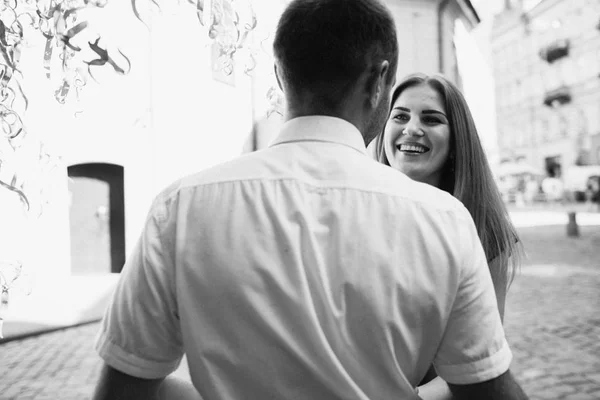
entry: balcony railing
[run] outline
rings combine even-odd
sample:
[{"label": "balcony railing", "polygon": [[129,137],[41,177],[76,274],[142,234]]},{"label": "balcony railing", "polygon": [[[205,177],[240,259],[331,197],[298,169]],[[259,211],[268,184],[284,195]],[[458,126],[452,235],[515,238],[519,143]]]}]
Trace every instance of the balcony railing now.
[{"label": "balcony railing", "polygon": [[565,86],[563,86],[556,89],[547,92],[544,98],[544,105],[551,107],[555,107],[571,102],[571,92],[569,88]]},{"label": "balcony railing", "polygon": [[569,39],[560,39],[548,45],[539,52],[541,58],[549,63],[552,63],[557,60],[561,58],[569,55],[570,43]]}]

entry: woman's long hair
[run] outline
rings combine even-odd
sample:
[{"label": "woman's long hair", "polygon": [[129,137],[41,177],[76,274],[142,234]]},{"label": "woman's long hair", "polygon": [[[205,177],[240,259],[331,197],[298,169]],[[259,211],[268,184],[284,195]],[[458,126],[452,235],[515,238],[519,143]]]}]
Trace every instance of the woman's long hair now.
[{"label": "woman's long hair", "polygon": [[[504,283],[508,288],[514,277],[522,253],[518,235],[510,219],[481,144],[472,115],[466,101],[458,88],[444,77],[437,74],[429,76],[422,74],[415,74],[407,77],[394,89],[391,101],[392,106],[403,91],[410,87],[426,84],[438,92],[442,99],[448,118],[451,135],[449,155],[441,177],[439,188],[449,193],[462,202],[472,216],[489,264],[493,259],[499,269],[490,271],[494,281]],[[383,132],[373,142],[376,159],[383,164],[390,165],[385,154]]]}]

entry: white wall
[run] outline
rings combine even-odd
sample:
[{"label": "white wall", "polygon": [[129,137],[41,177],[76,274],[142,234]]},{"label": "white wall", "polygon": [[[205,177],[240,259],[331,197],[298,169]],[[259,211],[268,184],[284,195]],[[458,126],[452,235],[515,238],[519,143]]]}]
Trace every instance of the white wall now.
[{"label": "white wall", "polygon": [[438,64],[437,6],[438,0],[392,0],[387,2],[395,20],[399,45],[399,62],[397,75],[399,79],[416,72],[431,74],[439,71]]},{"label": "white wall", "polygon": [[242,65],[236,66],[234,87],[212,79],[210,42],[205,38],[206,32],[200,28],[193,10],[187,8],[174,15],[155,18],[152,35],[153,45],[150,61],[152,68],[152,130],[155,138],[156,154],[155,158],[157,186],[165,186],[175,179],[230,159],[240,154],[243,142],[251,126],[252,116],[250,77],[244,74]]},{"label": "white wall", "polygon": [[[111,119],[96,115],[91,118],[97,129],[86,138],[72,139],[68,159],[73,163],[100,161],[124,165],[125,181],[126,247],[128,254],[137,240],[153,196],[176,179],[238,156],[251,123],[250,90],[250,79],[237,67],[234,87],[212,79],[211,51],[206,32],[200,27],[193,8],[185,4],[181,6],[164,4],[160,13],[146,14],[146,19],[152,26],[151,33],[147,32],[139,21],[134,19],[127,2],[120,12],[129,13],[129,25],[122,25],[129,31],[119,36],[127,39],[126,53],[131,56],[134,67],[129,75],[121,79],[117,102],[109,106],[120,110],[112,112],[122,116],[122,123],[116,125]],[[110,96],[108,87],[101,87],[101,95]],[[106,106],[100,108],[106,112]]]},{"label": "white wall", "polygon": [[478,47],[474,37],[469,34],[460,21],[457,25],[457,53],[459,66],[463,77],[463,92],[473,115],[482,144],[491,158],[496,159],[498,150],[496,126],[495,99],[493,72],[485,57]]},{"label": "white wall", "polygon": [[[28,271],[64,275],[70,272],[67,166],[82,163],[98,162],[118,164],[124,166],[126,249],[128,255],[137,240],[153,197],[173,180],[230,159],[240,154],[243,143],[251,127],[252,115],[250,77],[244,75],[241,66],[236,70],[234,87],[212,79],[210,49],[206,33],[198,24],[193,6],[182,2],[181,8],[166,1],[161,13],[149,14],[140,0],[142,11],[152,24],[151,34],[133,15],[130,2],[111,1],[92,24],[113,50],[116,44],[132,61],[132,70],[127,76],[118,76],[108,68],[95,69],[100,85],[91,82],[82,90],[80,103],[61,106],[53,98],[55,86],[46,80],[41,64],[40,44],[23,55],[28,70],[25,88],[30,98],[31,107],[24,120],[31,138],[38,138],[45,143],[53,155],[60,158],[60,167],[51,186],[55,193],[42,218],[20,217],[14,213],[10,225],[0,228],[0,238],[12,235],[13,239],[4,243],[19,243],[11,254],[4,252],[7,257],[27,259]],[[3,211],[11,209],[7,202],[20,207],[17,201],[9,194],[1,199]]]}]

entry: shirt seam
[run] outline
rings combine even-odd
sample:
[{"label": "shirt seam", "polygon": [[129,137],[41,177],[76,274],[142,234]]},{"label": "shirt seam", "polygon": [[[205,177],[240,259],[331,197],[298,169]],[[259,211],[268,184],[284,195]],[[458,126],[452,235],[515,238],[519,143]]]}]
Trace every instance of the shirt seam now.
[{"label": "shirt seam", "polygon": [[279,141],[274,142],[267,147],[272,148],[281,145],[288,145],[297,143],[301,142],[303,143],[307,142],[318,143],[326,143],[336,145],[340,145],[351,149],[358,152],[363,155],[368,155],[365,147],[364,149],[360,148],[348,143],[343,143],[325,139],[315,139],[313,138],[309,139],[300,138],[296,139],[291,139]]},{"label": "shirt seam", "polygon": [[275,178],[270,178],[259,177],[255,178],[245,178],[222,180],[211,182],[205,182],[187,186],[183,185],[178,186],[167,193],[158,196],[158,202],[154,204],[153,210],[159,204],[167,209],[169,203],[175,199],[183,189],[189,189],[191,190],[205,187],[216,186],[225,184],[259,182],[282,182],[289,181],[316,189],[325,190],[350,190],[362,193],[383,195],[395,198],[403,199],[419,206],[428,205],[433,207],[437,211],[451,213],[462,219],[461,207],[455,206],[446,208],[438,206],[431,202],[421,199],[415,199],[396,193],[391,193],[380,190],[359,188],[345,185],[341,186],[319,186],[308,183],[293,177]]}]

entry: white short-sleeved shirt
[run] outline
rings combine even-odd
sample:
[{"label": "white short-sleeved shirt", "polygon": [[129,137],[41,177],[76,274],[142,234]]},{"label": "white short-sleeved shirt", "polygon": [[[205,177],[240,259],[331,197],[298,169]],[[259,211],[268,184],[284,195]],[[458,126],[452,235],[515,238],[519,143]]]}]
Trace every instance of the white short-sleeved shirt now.
[{"label": "white short-sleeved shirt", "polygon": [[193,383],[205,400],[289,399],[306,400],[417,398],[415,388],[433,362],[440,377],[455,384],[475,383],[496,377],[508,370],[512,355],[505,339],[487,263],[473,223],[466,209],[453,197],[428,185],[420,184],[366,156],[363,140],[357,129],[346,121],[330,117],[303,117],[288,121],[271,147],[183,179],[170,186],[155,199],[139,242],[126,263],[117,290],[104,318],[95,347],[110,367],[140,378],[160,378],[175,370],[185,352]]}]

